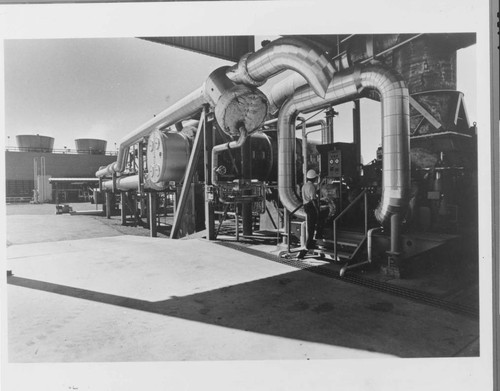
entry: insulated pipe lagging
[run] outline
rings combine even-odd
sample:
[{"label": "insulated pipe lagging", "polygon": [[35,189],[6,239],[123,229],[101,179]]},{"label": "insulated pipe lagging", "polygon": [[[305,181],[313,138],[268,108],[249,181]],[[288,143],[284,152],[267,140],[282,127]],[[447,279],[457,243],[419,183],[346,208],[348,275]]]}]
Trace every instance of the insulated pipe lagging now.
[{"label": "insulated pipe lagging", "polygon": [[[225,75],[235,83],[240,84],[256,86],[263,84],[267,79],[286,69],[294,70],[302,75],[307,81],[313,90],[320,96],[324,96],[326,89],[330,82],[333,74],[333,66],[320,48],[313,47],[310,43],[294,38],[283,38],[273,42],[257,52],[245,55],[238,64],[225,70]],[[96,176],[100,177],[123,171],[125,169],[129,148],[142,138],[148,136],[150,132],[156,129],[167,127],[192,116],[198,112],[204,104],[209,103],[215,106],[215,102],[210,96],[213,84],[207,85],[211,77],[202,86],[171,106],[143,125],[126,136],[120,143],[117,161],[96,172]]]},{"label": "insulated pipe lagging", "polygon": [[205,83],[202,86],[191,93],[168,108],[158,114],[152,119],[128,134],[120,141],[118,153],[116,162],[112,163],[96,172],[96,176],[99,177],[110,175],[116,172],[121,172],[125,169],[128,156],[129,148],[136,143],[140,141],[143,137],[147,137],[153,130],[170,126],[182,120],[190,117],[200,111],[203,105],[208,101],[205,92]]},{"label": "insulated pipe lagging", "polygon": [[[274,115],[278,112],[282,105],[298,88],[303,86],[307,83],[301,75],[302,74],[292,74],[292,75],[274,84],[270,90],[266,93],[269,103],[269,112]],[[351,61],[347,53],[342,53],[332,64],[334,73],[339,72],[348,68]],[[333,76],[333,72],[329,78],[331,80]],[[328,68],[328,72],[332,69]]]},{"label": "insulated pipe lagging", "polygon": [[157,115],[152,119],[130,133],[121,140],[117,157],[117,161],[96,172],[96,176],[100,177],[123,171],[126,166],[129,148],[156,129],[162,129],[189,118],[201,111],[203,105],[208,104],[215,107],[217,121],[223,130],[232,134],[241,121],[247,128],[253,130],[263,121],[267,111],[267,99],[261,92],[254,88],[242,85],[237,85],[226,76],[227,67],[221,67],[212,72],[202,86]]},{"label": "insulated pipe lagging", "polygon": [[[139,175],[128,176],[120,177],[116,178],[115,182],[116,190],[125,191],[131,190],[135,190],[139,188]],[[113,191],[113,180],[102,181],[102,189],[106,191]]]},{"label": "insulated pipe lagging", "polygon": [[[408,90],[401,76],[385,67],[375,65],[360,69],[354,69],[336,74],[331,82],[324,99],[318,98],[311,88],[305,86],[298,89],[291,98],[286,101],[281,109],[278,121],[279,138],[278,159],[278,186],[281,202],[291,212],[302,204],[295,190],[294,182],[295,157],[294,153],[295,135],[295,119],[299,113],[304,113],[351,101],[361,97],[364,91],[372,89],[379,92],[382,112],[383,181],[382,190],[382,199],[375,213],[377,220],[383,225],[387,225],[392,215],[397,213],[403,217],[406,206],[410,189],[409,119],[409,97]],[[296,214],[305,218],[305,214],[301,208]]]},{"label": "insulated pipe lagging", "polygon": [[318,96],[323,97],[331,80],[334,70],[333,66],[326,56],[323,50],[308,42],[297,38],[285,37],[272,42],[256,52],[248,54],[242,57],[238,63],[228,69],[227,76],[236,83],[259,86],[265,83],[267,79],[277,74],[286,69],[295,71],[304,77],[308,83]]}]

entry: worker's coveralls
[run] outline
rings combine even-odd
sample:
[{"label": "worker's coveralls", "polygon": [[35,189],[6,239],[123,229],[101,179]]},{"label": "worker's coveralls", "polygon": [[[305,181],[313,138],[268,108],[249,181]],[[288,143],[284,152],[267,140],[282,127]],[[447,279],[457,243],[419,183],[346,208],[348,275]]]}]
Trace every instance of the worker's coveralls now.
[{"label": "worker's coveralls", "polygon": [[307,181],[302,188],[302,196],[304,208],[305,212],[307,216],[307,232],[308,236],[306,244],[306,248],[310,250],[313,246],[314,240],[314,235],[317,225],[319,216],[318,209],[316,202],[317,195],[316,192],[316,187],[313,182]]}]

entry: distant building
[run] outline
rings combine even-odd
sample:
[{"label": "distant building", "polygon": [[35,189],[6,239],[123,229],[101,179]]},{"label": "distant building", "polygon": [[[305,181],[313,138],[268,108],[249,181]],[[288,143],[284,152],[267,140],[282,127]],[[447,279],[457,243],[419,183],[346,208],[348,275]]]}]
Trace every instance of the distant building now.
[{"label": "distant building", "polygon": [[[101,166],[105,166],[116,161],[116,153],[106,153],[106,141],[94,139],[75,139],[76,150],[67,149],[59,150],[53,150],[54,138],[38,135],[16,135],[17,147],[7,147],[5,152],[6,172],[6,202],[50,202],[55,200],[55,189],[49,182],[49,178],[53,177],[62,178],[87,178],[94,177],[96,172]],[[88,200],[88,193],[82,185],[76,184],[59,185],[59,201],[64,202]]]}]

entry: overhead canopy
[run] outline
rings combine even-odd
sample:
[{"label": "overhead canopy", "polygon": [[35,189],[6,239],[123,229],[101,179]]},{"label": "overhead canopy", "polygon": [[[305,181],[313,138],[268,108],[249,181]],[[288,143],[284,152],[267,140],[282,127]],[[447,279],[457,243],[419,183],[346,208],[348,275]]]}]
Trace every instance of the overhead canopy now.
[{"label": "overhead canopy", "polygon": [[192,37],[148,37],[140,38],[146,40],[189,50],[208,55],[222,59],[237,62],[244,54],[255,51],[254,36],[194,36]]}]

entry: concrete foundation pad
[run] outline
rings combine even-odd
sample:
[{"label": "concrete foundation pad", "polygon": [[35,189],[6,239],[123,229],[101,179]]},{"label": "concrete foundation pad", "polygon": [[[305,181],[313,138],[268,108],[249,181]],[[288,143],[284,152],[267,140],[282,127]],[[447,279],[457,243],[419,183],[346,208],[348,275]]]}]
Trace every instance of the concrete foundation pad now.
[{"label": "concrete foundation pad", "polygon": [[8,316],[9,362],[236,360],[365,358],[374,357],[446,357],[478,354],[478,322],[455,314],[267,260],[199,239],[187,240],[172,240],[131,236],[109,237],[18,245],[8,247],[8,267],[14,274],[8,278]]}]

